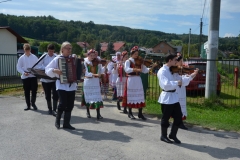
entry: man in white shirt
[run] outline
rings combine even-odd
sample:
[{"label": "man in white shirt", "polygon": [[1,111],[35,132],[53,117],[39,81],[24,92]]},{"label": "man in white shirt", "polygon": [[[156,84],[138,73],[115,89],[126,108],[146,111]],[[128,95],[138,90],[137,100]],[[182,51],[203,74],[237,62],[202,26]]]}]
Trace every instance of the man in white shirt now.
[{"label": "man in white shirt", "polygon": [[[48,110],[49,110],[48,113],[54,115],[52,116],[56,116],[57,113],[56,112],[58,100],[58,94],[56,90],[56,83],[55,85],[56,80],[53,80],[41,78],[40,81],[42,82],[43,90],[44,88],[45,98],[47,102]],[[39,62],[38,66],[41,68],[39,69],[45,70],[45,67],[57,56],[54,52],[55,48],[54,44],[49,44],[47,48],[48,52],[42,56],[46,56]],[[51,96],[52,94],[53,104],[51,101]]]},{"label": "man in white shirt", "polygon": [[[26,104],[27,104],[27,107],[24,109],[25,111],[30,110],[30,106],[33,105],[31,106],[35,109],[33,110],[37,110],[37,106],[35,105],[37,92],[38,86],[37,77],[36,77],[30,73],[30,72],[26,69],[31,68],[37,63],[38,59],[35,55],[31,53],[31,49],[30,44],[26,43],[23,45],[24,53],[18,60],[17,65],[17,70],[20,74],[21,72],[21,77],[23,85],[24,92]],[[30,101],[30,99],[30,91],[32,91],[32,96]]]},{"label": "man in white shirt", "polygon": [[158,102],[161,104],[162,115],[161,124],[161,135],[160,140],[165,142],[168,143],[172,143],[172,141],[168,139],[167,134],[167,129],[169,126],[169,120],[172,116],[174,120],[172,126],[171,133],[169,134],[169,138],[174,140],[176,144],[177,143],[180,145],[181,141],[177,139],[177,133],[179,126],[182,122],[182,114],[178,96],[176,91],[177,87],[181,86],[182,84],[182,80],[176,80],[180,78],[176,77],[173,77],[175,76],[171,73],[170,68],[172,66],[176,66],[177,60],[177,55],[173,54],[169,54],[166,58],[166,64],[161,67],[157,74],[159,82],[159,85],[162,89]]}]

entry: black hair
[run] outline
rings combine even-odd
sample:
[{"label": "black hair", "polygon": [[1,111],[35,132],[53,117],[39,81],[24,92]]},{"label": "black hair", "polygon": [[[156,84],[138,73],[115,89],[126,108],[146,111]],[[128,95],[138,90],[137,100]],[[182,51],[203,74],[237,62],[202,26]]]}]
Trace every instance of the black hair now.
[{"label": "black hair", "polygon": [[165,58],[166,63],[170,62],[168,61],[171,60],[172,60],[176,57],[178,56],[175,54],[167,54]]},{"label": "black hair", "polygon": [[179,56],[177,59],[178,63],[182,58],[182,56]]},{"label": "black hair", "polygon": [[54,44],[49,44],[47,47],[48,50],[55,50],[55,48]]}]

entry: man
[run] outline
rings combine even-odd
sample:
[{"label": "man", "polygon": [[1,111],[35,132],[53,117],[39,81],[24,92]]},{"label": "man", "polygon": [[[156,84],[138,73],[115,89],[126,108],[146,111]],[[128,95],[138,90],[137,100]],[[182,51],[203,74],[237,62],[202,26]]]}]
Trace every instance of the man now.
[{"label": "man", "polygon": [[[55,80],[51,80],[42,78],[39,80],[43,83],[42,84],[45,94],[45,98],[47,102],[48,109],[48,113],[51,115],[56,116],[57,113],[56,112],[58,100],[58,94],[56,90],[56,87]],[[57,55],[54,53],[55,47],[53,44],[49,44],[47,48],[48,52],[42,56],[46,56],[38,63],[39,67],[43,70],[45,70],[45,68]],[[51,101],[51,92],[52,94],[53,104]]]},{"label": "man", "polygon": [[[37,63],[38,59],[35,55],[31,53],[31,49],[30,44],[26,43],[23,45],[24,53],[18,60],[17,65],[17,70],[20,74],[21,72],[21,77],[23,85],[24,92],[26,104],[27,104],[27,107],[24,109],[25,111],[30,110],[30,106],[33,105],[31,106],[35,109],[33,110],[37,110],[37,106],[35,105],[37,92],[38,86],[37,77],[29,73],[27,69],[30,68],[31,68]],[[30,99],[30,91],[32,91],[32,96],[30,101]]]},{"label": "man", "polygon": [[[177,62],[177,55],[175,54],[168,54],[166,58],[166,64],[159,70],[157,74],[159,82],[159,84],[162,89],[158,102],[161,104],[162,113],[161,126],[161,135],[160,140],[165,142],[168,143],[173,143],[170,139],[174,139],[175,143],[181,144],[181,141],[177,139],[177,133],[179,126],[182,122],[182,114],[178,96],[176,91],[177,87],[181,86],[182,84],[182,80],[176,80],[180,78],[178,77],[174,77],[174,75],[170,72],[170,68],[171,66],[175,66]],[[173,117],[174,120],[172,126],[171,133],[169,134],[169,138],[168,140],[167,134],[167,130],[169,126],[169,117]]]}]

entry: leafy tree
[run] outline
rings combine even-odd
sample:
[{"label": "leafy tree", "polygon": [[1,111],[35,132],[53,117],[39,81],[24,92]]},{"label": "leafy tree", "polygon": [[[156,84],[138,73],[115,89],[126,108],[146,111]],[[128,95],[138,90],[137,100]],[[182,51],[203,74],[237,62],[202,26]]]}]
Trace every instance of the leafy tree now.
[{"label": "leafy tree", "polygon": [[74,54],[82,56],[82,48],[76,43],[71,43],[72,47],[72,54]]}]

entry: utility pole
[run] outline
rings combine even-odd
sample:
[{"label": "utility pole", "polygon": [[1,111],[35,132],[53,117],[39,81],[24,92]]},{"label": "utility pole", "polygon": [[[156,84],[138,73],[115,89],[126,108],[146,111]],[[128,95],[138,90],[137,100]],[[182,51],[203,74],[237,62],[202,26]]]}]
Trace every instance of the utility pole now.
[{"label": "utility pole", "polygon": [[211,0],[210,9],[209,29],[208,38],[208,45],[209,53],[207,54],[207,58],[206,77],[205,96],[205,98],[215,97],[216,96],[217,84],[217,68],[216,64],[218,49],[219,29],[220,9],[221,4],[221,0]]},{"label": "utility pole", "polygon": [[189,37],[188,50],[188,59],[190,55],[189,56],[190,52],[190,39],[191,33],[191,29],[190,27],[189,33]]},{"label": "utility pole", "polygon": [[201,50],[202,40],[202,25],[203,27],[202,17],[200,20],[200,31],[199,44],[200,44],[199,49],[199,54],[201,54]]}]

